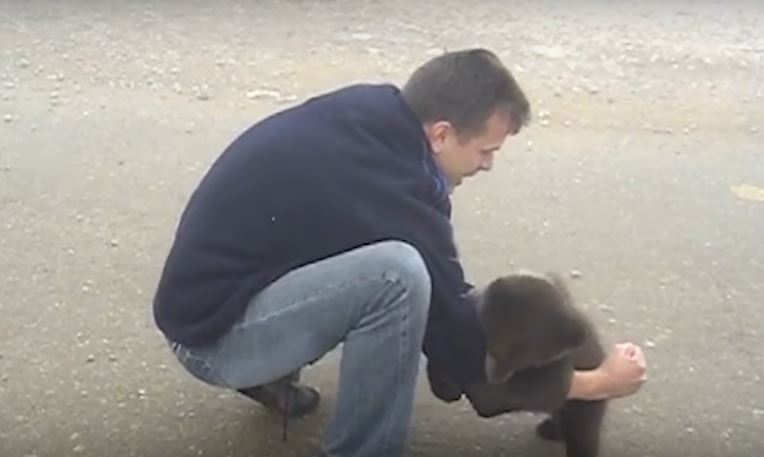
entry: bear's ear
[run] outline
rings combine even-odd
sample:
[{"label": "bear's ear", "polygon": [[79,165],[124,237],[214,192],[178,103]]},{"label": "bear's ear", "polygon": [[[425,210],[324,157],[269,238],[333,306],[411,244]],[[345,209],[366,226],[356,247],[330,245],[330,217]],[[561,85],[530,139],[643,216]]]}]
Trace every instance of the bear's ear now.
[{"label": "bear's ear", "polygon": [[550,283],[556,288],[562,299],[565,304],[569,306],[573,306],[573,302],[571,294],[566,282],[560,274],[556,272],[547,272],[545,276]]},{"label": "bear's ear", "polygon": [[557,326],[556,324],[555,339],[556,343],[560,349],[571,349],[583,344],[586,337],[587,325],[584,319],[574,305],[572,297],[566,282],[561,275],[554,272],[548,272],[546,276],[549,282],[553,285],[558,296],[563,306],[558,308],[560,315],[556,317]]}]

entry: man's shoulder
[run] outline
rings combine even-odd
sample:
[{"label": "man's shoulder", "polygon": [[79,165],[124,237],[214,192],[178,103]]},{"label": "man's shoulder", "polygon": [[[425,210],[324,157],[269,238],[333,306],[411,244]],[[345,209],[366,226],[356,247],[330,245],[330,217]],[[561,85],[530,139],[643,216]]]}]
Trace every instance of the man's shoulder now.
[{"label": "man's shoulder", "polygon": [[357,97],[371,97],[398,96],[401,91],[397,86],[391,83],[379,82],[375,83],[371,82],[361,82],[357,83],[352,83],[328,90],[320,94],[307,99],[306,102],[310,102],[328,99],[342,99],[348,97],[354,99]]}]

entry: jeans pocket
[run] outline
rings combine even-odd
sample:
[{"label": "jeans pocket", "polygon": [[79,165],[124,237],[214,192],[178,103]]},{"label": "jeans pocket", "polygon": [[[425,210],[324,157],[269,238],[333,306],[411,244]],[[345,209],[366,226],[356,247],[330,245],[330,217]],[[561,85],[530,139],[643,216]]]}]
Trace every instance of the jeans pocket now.
[{"label": "jeans pocket", "polygon": [[176,342],[170,342],[171,348],[180,364],[193,376],[203,382],[220,387],[228,387],[221,377],[204,356],[199,353],[192,348],[188,348]]}]

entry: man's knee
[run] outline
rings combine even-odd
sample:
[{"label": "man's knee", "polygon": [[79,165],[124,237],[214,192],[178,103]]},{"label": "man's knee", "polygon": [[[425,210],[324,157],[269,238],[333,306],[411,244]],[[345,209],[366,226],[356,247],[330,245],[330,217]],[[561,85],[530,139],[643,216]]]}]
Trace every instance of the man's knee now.
[{"label": "man's knee", "polygon": [[375,259],[386,274],[390,275],[403,285],[414,302],[426,309],[429,305],[431,292],[431,279],[426,265],[422,256],[416,248],[408,243],[395,240],[376,243],[373,247]]}]

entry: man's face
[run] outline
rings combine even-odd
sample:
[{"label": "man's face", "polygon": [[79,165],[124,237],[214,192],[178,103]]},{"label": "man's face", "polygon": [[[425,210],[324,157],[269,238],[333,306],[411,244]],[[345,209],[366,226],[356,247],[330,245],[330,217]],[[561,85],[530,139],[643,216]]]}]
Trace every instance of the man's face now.
[{"label": "man's face", "polygon": [[461,184],[464,178],[470,177],[482,170],[487,171],[492,168],[495,152],[501,148],[506,137],[512,130],[511,122],[506,114],[496,111],[487,120],[483,129],[479,134],[468,137],[459,134],[449,122],[441,121],[425,126],[426,131],[434,155],[434,159],[448,179],[451,189]]}]

